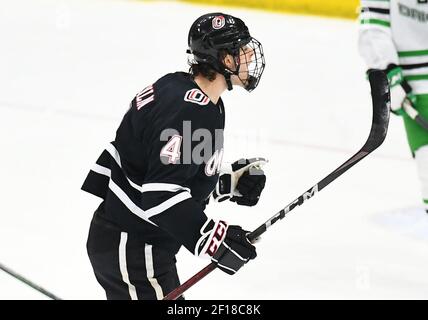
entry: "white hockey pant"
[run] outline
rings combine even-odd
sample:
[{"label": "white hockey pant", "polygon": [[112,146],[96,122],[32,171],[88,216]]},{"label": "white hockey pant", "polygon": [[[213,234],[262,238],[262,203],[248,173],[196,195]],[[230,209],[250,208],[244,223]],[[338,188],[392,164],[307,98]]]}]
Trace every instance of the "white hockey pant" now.
[{"label": "white hockey pant", "polygon": [[425,209],[428,210],[428,145],[425,145],[418,149],[415,153],[415,157],[417,164],[418,174],[421,182],[422,190],[422,195],[425,205]]}]

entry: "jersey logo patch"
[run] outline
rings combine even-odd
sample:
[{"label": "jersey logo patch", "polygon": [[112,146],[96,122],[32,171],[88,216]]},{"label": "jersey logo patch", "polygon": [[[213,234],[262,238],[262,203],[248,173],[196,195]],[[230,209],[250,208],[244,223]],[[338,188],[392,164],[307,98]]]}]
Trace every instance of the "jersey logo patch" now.
[{"label": "jersey logo patch", "polygon": [[217,30],[223,28],[225,25],[225,20],[224,16],[217,16],[213,18],[212,23],[212,27]]},{"label": "jersey logo patch", "polygon": [[184,100],[185,101],[197,104],[202,106],[207,105],[210,101],[210,99],[203,93],[198,89],[192,89],[188,91],[187,91],[185,95]]}]

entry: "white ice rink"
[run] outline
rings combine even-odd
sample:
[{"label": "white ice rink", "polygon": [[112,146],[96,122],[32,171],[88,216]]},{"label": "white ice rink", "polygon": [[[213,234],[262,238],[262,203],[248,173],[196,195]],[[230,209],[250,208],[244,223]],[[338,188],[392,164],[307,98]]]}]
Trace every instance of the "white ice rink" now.
[{"label": "white ice rink", "polygon": [[[239,88],[223,96],[226,105],[225,160],[235,160],[241,157],[265,156],[271,161],[265,168],[268,176],[267,185],[258,206],[249,208],[228,204],[210,205],[206,214],[254,229],[353,155],[366,140],[371,122],[371,102],[368,84],[364,77],[365,66],[357,51],[357,23],[352,21],[269,13],[233,8],[229,9],[173,3],[108,0],[1,0],[0,11],[0,222],[0,262],[65,299],[105,299],[104,292],[95,279],[86,252],[85,244],[90,220],[99,200],[79,190],[88,171],[106,144],[114,138],[115,131],[132,97],[140,90],[167,72],[186,69],[187,32],[194,19],[207,12],[221,10],[239,16],[247,23],[253,36],[263,43],[268,65],[259,87],[250,94]],[[387,139],[381,147],[301,207],[297,208],[265,233],[258,247],[258,258],[232,277],[217,270],[187,292],[187,299],[428,299],[428,217],[423,213],[416,167],[410,156],[401,119],[392,116]],[[45,299],[42,295],[0,271],[0,299]],[[178,256],[179,275],[183,282],[207,264],[183,249]]]}]

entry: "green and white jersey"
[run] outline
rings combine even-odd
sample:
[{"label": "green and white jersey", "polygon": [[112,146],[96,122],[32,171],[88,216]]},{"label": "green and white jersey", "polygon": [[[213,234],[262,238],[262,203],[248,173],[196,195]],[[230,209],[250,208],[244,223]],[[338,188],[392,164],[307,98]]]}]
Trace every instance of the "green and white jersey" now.
[{"label": "green and white jersey", "polygon": [[359,49],[369,68],[386,69],[389,64],[396,64],[402,67],[404,76],[411,86],[414,94],[428,94],[428,0],[361,0],[360,26],[359,33]]}]

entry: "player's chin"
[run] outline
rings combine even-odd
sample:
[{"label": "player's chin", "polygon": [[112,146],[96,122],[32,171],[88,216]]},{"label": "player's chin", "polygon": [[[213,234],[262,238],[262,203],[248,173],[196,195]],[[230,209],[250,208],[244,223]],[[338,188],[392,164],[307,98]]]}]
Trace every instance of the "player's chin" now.
[{"label": "player's chin", "polygon": [[247,82],[247,80],[236,77],[232,80],[232,82],[233,86],[240,87],[245,87],[245,86]]},{"label": "player's chin", "polygon": [[248,78],[249,80],[248,74],[243,75],[245,76],[240,76],[238,81],[238,85],[245,88],[248,84],[249,82]]}]

